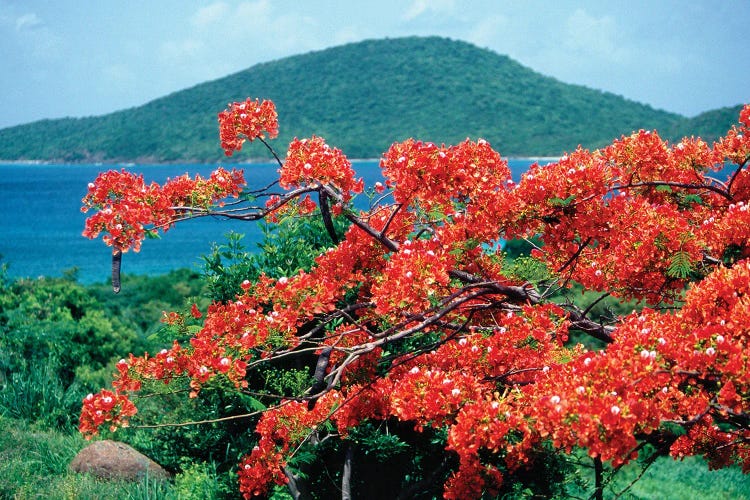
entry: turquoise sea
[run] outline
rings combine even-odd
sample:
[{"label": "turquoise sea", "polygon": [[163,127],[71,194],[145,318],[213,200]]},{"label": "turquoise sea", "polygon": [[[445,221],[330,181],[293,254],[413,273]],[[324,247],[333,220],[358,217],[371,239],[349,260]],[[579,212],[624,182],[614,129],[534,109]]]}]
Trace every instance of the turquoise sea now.
[{"label": "turquoise sea", "polygon": [[[111,266],[111,251],[100,239],[90,240],[81,236],[86,215],[80,212],[81,201],[87,190],[87,185],[102,171],[121,168],[144,175],[145,180],[162,183],[168,178],[184,174],[208,176],[217,165],[130,165],[126,166],[82,164],[0,164],[0,253],[11,277],[61,276],[64,271],[77,268],[79,281],[88,283],[108,280]],[[245,245],[252,251],[262,235],[257,222],[232,221],[205,217],[184,222],[171,229],[158,240],[146,240],[139,253],[129,252],[123,255],[123,274],[162,274],[178,268],[200,268],[202,255],[209,253],[213,242],[222,242],[229,231],[245,233]],[[242,164],[250,190],[264,187],[276,179],[277,164]],[[363,177],[368,187],[381,179],[377,161],[357,161],[352,164],[358,177]],[[516,180],[533,160],[510,160],[510,165]]]}]

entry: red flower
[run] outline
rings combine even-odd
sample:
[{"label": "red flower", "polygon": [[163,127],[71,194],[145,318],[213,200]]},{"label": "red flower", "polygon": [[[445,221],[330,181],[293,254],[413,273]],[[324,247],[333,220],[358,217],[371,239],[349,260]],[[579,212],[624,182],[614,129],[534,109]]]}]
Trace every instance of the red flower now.
[{"label": "red flower", "polygon": [[191,307],[191,314],[193,318],[198,319],[202,317],[202,314],[195,303],[193,303]]},{"label": "red flower", "polygon": [[265,100],[261,102],[248,98],[243,102],[234,102],[225,110],[218,114],[219,128],[221,145],[227,156],[231,156],[234,151],[240,151],[245,140],[252,141],[257,138],[264,138],[266,133],[271,139],[278,136],[278,121],[275,106],[271,101]]}]

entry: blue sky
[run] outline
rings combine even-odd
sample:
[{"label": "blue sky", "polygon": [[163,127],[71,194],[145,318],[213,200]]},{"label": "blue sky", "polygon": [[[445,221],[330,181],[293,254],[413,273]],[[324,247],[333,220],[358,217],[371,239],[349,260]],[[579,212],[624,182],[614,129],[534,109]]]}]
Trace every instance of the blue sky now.
[{"label": "blue sky", "polygon": [[648,0],[612,1],[460,0],[296,1],[279,0],[217,1],[171,0],[0,0],[0,128],[45,118],[97,115],[146,103],[155,98],[271,60],[364,39],[421,35],[439,35],[467,41],[510,57],[539,72],[567,82],[609,91],[658,108],[690,116],[719,107],[750,102],[750,0]]}]

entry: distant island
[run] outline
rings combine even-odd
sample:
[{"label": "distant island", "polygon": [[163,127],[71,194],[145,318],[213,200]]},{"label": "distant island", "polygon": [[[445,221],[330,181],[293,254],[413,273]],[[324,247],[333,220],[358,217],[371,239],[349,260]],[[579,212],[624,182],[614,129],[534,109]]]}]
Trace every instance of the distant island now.
[{"label": "distant island", "polygon": [[690,118],[652,108],[610,93],[561,82],[525,67],[510,58],[465,42],[436,37],[411,37],[358,42],[263,63],[234,74],[179,91],[137,107],[95,117],[44,120],[0,130],[0,159],[12,161],[114,162],[225,162],[270,159],[263,146],[255,146],[228,161],[219,147],[216,116],[229,102],[255,96],[276,101],[281,128],[276,147],[282,155],[290,138],[320,135],[352,158],[377,158],[394,142],[410,137],[438,143],[456,143],[467,138],[486,138],[504,157],[559,156],[579,145],[595,149],[637,129],[656,129],[664,138],[676,140],[684,136],[699,135],[709,142],[724,133],[736,120],[741,106],[718,109]]}]

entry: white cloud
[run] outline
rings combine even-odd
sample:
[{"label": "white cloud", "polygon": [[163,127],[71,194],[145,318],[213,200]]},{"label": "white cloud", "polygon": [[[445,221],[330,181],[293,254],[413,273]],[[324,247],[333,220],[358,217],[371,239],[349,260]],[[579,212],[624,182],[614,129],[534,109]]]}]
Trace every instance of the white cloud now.
[{"label": "white cloud", "polygon": [[41,64],[47,64],[61,57],[64,44],[64,40],[40,16],[33,12],[27,13],[14,12],[9,9],[0,16],[0,24],[10,32],[2,34],[8,36],[3,43],[8,45],[7,50],[12,51],[12,57],[17,58],[30,66]]},{"label": "white cloud", "polygon": [[594,17],[582,9],[576,9],[566,21],[566,28],[563,43],[565,49],[580,53],[586,56],[599,58],[615,63],[622,63],[632,58],[632,54],[619,40],[618,27],[611,16]]},{"label": "white cloud", "polygon": [[16,30],[20,32],[25,31],[33,30],[42,27],[44,24],[40,18],[38,17],[36,13],[30,13],[19,16],[16,20],[15,23]]},{"label": "white cloud", "polygon": [[124,64],[112,64],[103,67],[101,71],[108,88],[113,88],[119,90],[124,90],[130,88],[138,84],[138,79],[136,73],[131,68]]},{"label": "white cloud", "polygon": [[272,8],[271,3],[267,0],[258,0],[254,2],[243,2],[239,4],[233,13],[236,27],[249,26],[258,26],[262,24],[269,28],[273,27],[274,18],[272,14]]},{"label": "white cloud", "polygon": [[427,13],[432,12],[438,14],[444,14],[451,13],[456,8],[456,2],[453,0],[414,0],[407,10],[404,15],[404,20],[410,21]]},{"label": "white cloud", "polygon": [[221,23],[226,17],[230,7],[224,2],[217,2],[201,8],[190,18],[191,24],[199,28],[215,25]]},{"label": "white cloud", "polygon": [[216,2],[196,10],[189,18],[194,29],[184,33],[183,38],[176,37],[161,43],[159,57],[162,63],[170,66],[176,71],[190,72],[199,78],[225,76],[217,73],[243,69],[258,60],[268,60],[291,53],[308,51],[326,46],[320,39],[331,39],[332,35],[340,43],[356,39],[355,33],[335,25],[324,25],[299,10],[287,9],[280,11],[279,4],[266,0],[256,0],[233,3]]},{"label": "white cloud", "polygon": [[357,41],[362,39],[361,33],[355,28],[351,26],[345,26],[335,32],[332,39],[334,45],[340,45],[349,43]]},{"label": "white cloud", "polygon": [[205,45],[202,40],[194,39],[184,39],[177,41],[167,41],[162,44],[159,52],[161,59],[166,62],[179,63],[189,59],[191,59],[201,54]]},{"label": "white cloud", "polygon": [[510,27],[510,22],[507,17],[500,15],[494,15],[482,19],[469,29],[467,35],[466,40],[481,47],[485,47],[495,45],[498,40],[502,40],[504,34]]},{"label": "white cloud", "polygon": [[190,18],[190,23],[197,28],[209,31],[216,37],[216,26],[221,26],[220,37],[235,37],[243,30],[251,28],[260,28],[273,23],[272,6],[268,0],[257,0],[240,2],[232,5],[222,1],[213,3],[204,7],[199,8]]}]

